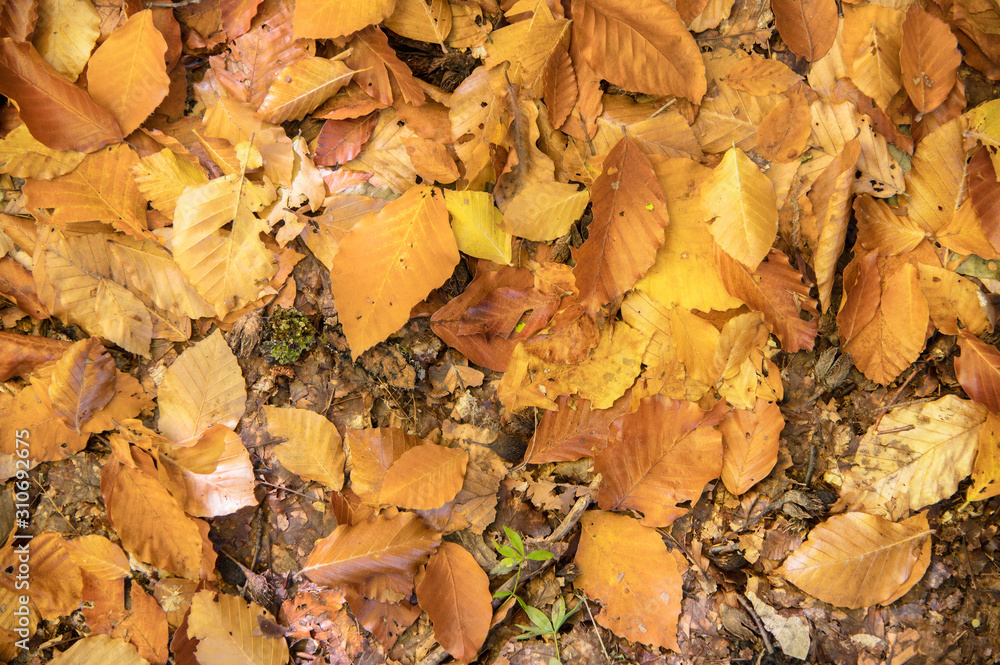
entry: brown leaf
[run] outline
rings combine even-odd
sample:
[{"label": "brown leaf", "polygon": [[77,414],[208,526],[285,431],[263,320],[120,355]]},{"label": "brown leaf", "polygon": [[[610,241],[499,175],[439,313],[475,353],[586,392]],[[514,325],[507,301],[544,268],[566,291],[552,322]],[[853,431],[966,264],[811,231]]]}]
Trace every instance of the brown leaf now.
[{"label": "brown leaf", "polygon": [[[376,27],[368,27],[354,34],[349,46],[351,52],[346,61],[349,66],[356,71],[355,80],[365,92],[387,106],[393,104],[393,95],[389,78],[390,72],[406,102],[419,105],[425,101],[425,93],[409,68],[389,45],[386,35]],[[350,0],[359,3],[367,3],[369,0]],[[382,4],[388,0],[376,0]]]},{"label": "brown leaf", "polygon": [[931,543],[926,513],[921,513],[897,525],[878,516],[857,512],[835,515],[812,530],[807,541],[787,558],[777,572],[803,590],[824,602],[852,609],[889,604],[903,595],[919,581],[929,564]]},{"label": "brown leaf", "polygon": [[4,37],[0,42],[0,93],[17,102],[22,118],[34,137],[53,150],[76,150],[92,152],[102,147],[122,140],[122,133],[113,115],[108,111],[94,102],[88,93],[70,83],[44,61],[31,44],[17,42]]},{"label": "brown leaf", "polygon": [[791,162],[797,159],[804,150],[811,131],[811,115],[804,94],[799,93],[783,101],[764,118],[757,130],[757,152],[769,160],[779,162]]},{"label": "brown leaf", "polygon": [[394,516],[377,516],[355,526],[339,525],[331,535],[317,541],[302,570],[302,574],[317,583],[327,586],[365,582],[374,575],[392,573],[412,574],[440,544],[441,534],[428,529],[417,515],[410,513],[399,513]]},{"label": "brown leaf", "polygon": [[576,76],[568,50],[560,44],[555,50],[546,65],[543,75],[542,84],[543,98],[548,110],[550,123],[554,126],[561,126],[569,116],[575,106],[578,96],[578,90]]},{"label": "brown leaf", "polygon": [[994,346],[986,344],[967,331],[961,331],[958,343],[962,354],[954,359],[956,377],[964,390],[974,401],[985,406],[994,414],[1000,413],[1000,352]]},{"label": "brown leaf", "polygon": [[962,59],[957,46],[957,41],[946,23],[930,14],[917,5],[913,5],[907,11],[903,26],[903,35],[900,52],[903,85],[915,107],[922,113],[933,111],[945,100],[955,84],[957,71]]},{"label": "brown leaf", "polygon": [[72,343],[65,341],[0,331],[0,375],[0,381],[5,381],[16,376],[22,376],[31,372],[37,367],[62,356]]},{"label": "brown leaf", "polygon": [[577,400],[564,396],[557,398],[558,410],[544,412],[524,455],[525,462],[531,464],[576,460],[585,457],[592,457],[607,445],[610,437],[609,428],[614,420],[626,412],[629,400],[627,395],[619,398],[610,409],[592,409],[589,400]]},{"label": "brown leaf", "polygon": [[664,231],[668,223],[666,200],[649,160],[633,140],[624,137],[610,152],[604,162],[603,173],[595,182],[591,192],[594,220],[589,227],[589,237],[574,255],[577,265],[574,271],[582,303],[592,312],[625,293],[653,264],[657,249],[664,243]]},{"label": "brown leaf", "polygon": [[835,0],[773,0],[772,7],[775,17],[775,26],[790,50],[797,55],[810,61],[818,60],[828,53],[836,38],[839,19]]},{"label": "brown leaf", "polygon": [[780,434],[785,424],[778,405],[759,398],[753,411],[735,409],[726,414],[719,426],[724,446],[723,463],[721,477],[728,491],[738,496],[766,477],[777,463]]},{"label": "brown leaf", "polygon": [[83,599],[84,605],[83,614],[93,634],[105,634],[127,640],[136,647],[140,655],[154,665],[162,665],[168,661],[168,627],[166,614],[154,598],[138,585],[131,585],[126,597],[125,580],[103,580],[88,574],[84,577]]},{"label": "brown leaf", "polygon": [[760,96],[783,93],[803,78],[790,69],[787,64],[775,59],[764,58],[752,52],[749,57],[741,58],[737,64],[731,68],[725,76],[725,82],[733,88],[756,96]]},{"label": "brown leaf", "polygon": [[983,148],[977,151],[973,156],[969,164],[969,196],[982,224],[982,229],[994,248],[1000,249],[1000,183],[997,179],[995,171],[987,149]]},{"label": "brown leaf", "polygon": [[573,0],[571,10],[573,41],[585,60],[599,77],[629,90],[641,90],[651,94],[683,96],[695,103],[700,102],[707,89],[704,67],[697,45],[676,11],[665,3],[654,0]]},{"label": "brown leaf", "polygon": [[611,442],[595,456],[594,468],[604,479],[598,494],[598,504],[605,510],[633,509],[643,512],[643,525],[658,527],[667,526],[688,510],[677,505],[686,501],[696,502],[708,482],[718,477],[722,468],[722,437],[714,428],[722,419],[722,408],[705,413],[697,405],[657,395],[642,399],[636,412],[618,417],[611,425]]},{"label": "brown leaf", "polygon": [[415,510],[432,510],[440,507],[454,498],[461,488],[470,455],[464,450],[427,443],[407,449],[388,469],[382,483],[379,502]]},{"label": "brown leaf", "polygon": [[368,141],[378,121],[379,115],[373,114],[358,119],[340,120],[327,120],[324,124],[317,139],[315,154],[316,164],[320,166],[334,166],[348,162],[358,156],[364,143]]},{"label": "brown leaf", "polygon": [[834,279],[838,260],[844,249],[851,209],[851,193],[855,175],[855,168],[860,152],[860,144],[854,140],[846,144],[841,152],[819,176],[808,195],[815,215],[817,238],[813,259],[821,305],[825,312],[830,306]]},{"label": "brown leaf", "polygon": [[603,611],[597,615],[597,622],[623,638],[645,644],[679,651],[677,640],[677,626],[683,594],[681,573],[687,563],[672,555],[657,532],[629,517],[598,511],[588,511],[581,519],[582,530],[575,561],[581,572],[573,584],[604,605]]},{"label": "brown leaf", "polygon": [[[30,589],[30,601],[43,619],[54,620],[77,609],[81,601],[82,581],[80,570],[66,552],[63,535],[52,532],[35,534],[28,546],[30,561],[26,562],[19,548],[25,546],[25,540],[9,540],[0,552],[0,570],[16,572],[18,580],[26,582],[31,586],[22,586],[24,590]],[[26,575],[22,566],[26,563],[31,563]]]},{"label": "brown leaf", "polygon": [[82,427],[90,420],[94,413],[109,403],[115,394],[116,369],[113,360],[98,339],[91,337],[71,345],[55,365],[48,391],[54,413],[70,428],[80,432]]},{"label": "brown leaf", "polygon": [[421,580],[416,588],[419,605],[428,615],[433,623],[435,638],[451,655],[461,662],[468,663],[475,659],[487,636],[492,616],[492,595],[489,589],[489,578],[469,552],[459,545],[451,542],[444,542],[429,559]]},{"label": "brown leaf", "polygon": [[38,18],[37,5],[37,0],[8,0],[0,6],[0,38],[7,37],[17,41],[26,42],[30,41]]}]

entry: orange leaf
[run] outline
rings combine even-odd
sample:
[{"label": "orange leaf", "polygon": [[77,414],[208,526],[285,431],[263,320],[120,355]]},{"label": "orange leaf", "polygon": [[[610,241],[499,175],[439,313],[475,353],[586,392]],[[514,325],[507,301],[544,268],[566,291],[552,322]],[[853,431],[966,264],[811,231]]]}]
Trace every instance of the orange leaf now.
[{"label": "orange leaf", "polygon": [[931,543],[926,513],[921,513],[897,525],[873,514],[853,512],[832,517],[812,530],[807,541],[787,558],[777,572],[803,590],[824,602],[852,609],[889,604],[903,595],[919,581],[929,564]]},{"label": "orange leaf", "polygon": [[598,504],[605,510],[635,509],[644,514],[642,524],[657,527],[667,526],[688,510],[677,505],[686,501],[696,502],[708,482],[719,477],[722,466],[722,436],[713,428],[722,418],[721,408],[708,412],[702,411],[697,405],[656,395],[642,399],[637,411],[620,417],[612,423],[610,444],[595,456],[594,468],[604,479],[598,494]]},{"label": "orange leaf", "polygon": [[907,11],[903,26],[903,35],[900,52],[903,85],[915,107],[922,113],[930,112],[939,106],[948,96],[955,84],[957,71],[962,59],[955,37],[946,23],[928,13],[918,5],[912,5]]},{"label": "orange leaf", "polygon": [[969,195],[973,206],[978,214],[984,233],[994,247],[1000,249],[1000,186],[988,149],[982,148],[974,154],[969,164]]},{"label": "orange leaf", "polygon": [[698,46],[675,10],[660,0],[572,0],[571,10],[573,41],[585,60],[599,77],[627,89],[658,95],[676,95],[685,97],[696,104],[702,100],[707,88],[704,66]]},{"label": "orange leaf", "polygon": [[408,320],[411,309],[450,277],[459,260],[457,245],[448,221],[448,214],[441,190],[422,186],[413,188],[385,206],[378,214],[361,220],[342,241],[331,272],[331,286],[345,334],[354,359],[398,329]]},{"label": "orange leaf", "polygon": [[543,73],[542,86],[543,96],[549,115],[550,124],[557,127],[562,125],[567,119],[576,103],[578,96],[578,90],[576,76],[568,50],[560,44],[550,58]]},{"label": "orange leaf", "polygon": [[170,83],[164,59],[167,46],[162,34],[155,28],[152,10],[144,10],[133,15],[101,44],[90,58],[87,74],[89,90],[93,99],[113,113],[126,136],[135,130],[167,95]]},{"label": "orange leaf", "polygon": [[61,357],[70,346],[71,342],[8,332],[0,331],[0,381],[5,382],[13,377],[20,376],[30,373],[38,366]]},{"label": "orange leaf", "polygon": [[985,406],[994,414],[1000,413],[1000,352],[994,346],[986,344],[967,331],[961,331],[958,342],[962,353],[954,361],[956,378],[972,400]]},{"label": "orange leaf", "polygon": [[48,182],[29,180],[23,188],[30,208],[54,208],[48,222],[66,231],[86,231],[90,222],[99,221],[113,225],[115,229],[140,238],[156,239],[148,230],[146,214],[147,203],[134,180],[130,169],[139,163],[138,157],[129,146],[121,144],[87,155],[79,167],[67,174]]},{"label": "orange leaf", "polygon": [[489,589],[489,578],[472,555],[461,546],[450,542],[444,542],[429,559],[422,578],[416,588],[419,606],[428,614],[433,624],[435,638],[450,654],[461,662],[468,663],[475,659],[487,636],[492,618],[492,596]]},{"label": "orange leaf", "polygon": [[392,14],[397,0],[344,0],[333,3],[326,0],[296,0],[293,21],[294,38],[332,39],[350,34],[368,26],[380,23]]},{"label": "orange leaf", "polygon": [[130,587],[127,597],[124,579],[104,580],[86,574],[84,578],[83,600],[84,604],[82,612],[93,634],[105,634],[127,640],[136,647],[140,655],[154,665],[163,665],[168,659],[168,626],[166,614],[154,598],[141,587]]},{"label": "orange leaf", "polygon": [[778,406],[758,398],[754,411],[735,409],[726,414],[719,427],[724,445],[724,453],[721,477],[728,491],[735,495],[740,495],[765,478],[774,467],[777,461],[780,435],[785,423]]},{"label": "orange leaf", "polygon": [[597,615],[597,622],[623,638],[645,644],[679,651],[677,640],[677,627],[683,593],[681,573],[686,564],[670,553],[657,531],[629,517],[597,511],[588,511],[581,519],[582,530],[575,561],[581,571],[573,584],[604,605],[603,611]]},{"label": "orange leaf", "polygon": [[836,2],[832,0],[773,0],[772,7],[775,17],[775,27],[790,50],[797,55],[810,61],[819,60],[829,51],[836,38],[839,19]]},{"label": "orange leaf", "polygon": [[668,223],[666,199],[649,160],[634,140],[623,137],[606,157],[602,175],[595,181],[591,193],[594,220],[589,227],[589,237],[574,255],[577,265],[574,272],[582,303],[592,312],[625,293],[653,264],[657,250],[665,240],[664,231]]},{"label": "orange leaf", "polygon": [[366,504],[378,505],[382,486],[388,470],[399,457],[408,450],[424,443],[421,439],[396,428],[376,428],[361,430],[347,430],[346,438],[350,451],[350,466],[351,488]]},{"label": "orange leaf", "polygon": [[284,636],[274,637],[263,636],[260,631],[261,619],[274,619],[264,609],[254,603],[247,604],[242,598],[220,593],[216,596],[215,592],[206,589],[194,595],[187,619],[189,636],[199,641],[195,650],[196,662],[207,663],[213,662],[222,663],[233,660],[260,665],[282,665],[290,659]]},{"label": "orange leaf", "polygon": [[284,467],[305,479],[320,482],[330,490],[337,491],[343,488],[345,455],[342,439],[335,425],[320,414],[305,409],[264,406],[268,430],[271,434],[289,440],[275,449],[275,454]]},{"label": "orange leaf", "polygon": [[292,120],[300,120],[347,84],[356,73],[340,61],[308,56],[296,60],[278,73],[257,113],[265,120],[276,124]]},{"label": "orange leaf", "polygon": [[428,529],[417,515],[410,513],[399,513],[393,516],[377,516],[355,526],[340,525],[327,537],[317,541],[301,572],[316,583],[329,586],[364,582],[376,574],[399,573],[411,575],[440,544],[441,534]]},{"label": "orange leaf", "polygon": [[110,402],[115,393],[115,364],[98,339],[92,337],[73,344],[55,364],[49,389],[49,395],[54,413],[70,428],[80,432],[82,426],[88,422],[93,414]]},{"label": "orange leaf", "polygon": [[763,119],[757,131],[757,152],[769,160],[786,163],[796,160],[805,148],[811,132],[811,115],[804,95],[799,93],[782,102]]},{"label": "orange leaf", "polygon": [[[409,68],[396,54],[395,50],[390,47],[386,35],[377,27],[369,27],[356,33],[349,44],[351,52],[346,61],[349,66],[357,72],[354,79],[366,93],[388,106],[393,103],[393,93],[390,85],[389,74],[390,72],[406,102],[417,105],[422,104],[425,98],[424,92]],[[366,4],[372,0],[348,0]],[[326,0],[314,0],[321,3]],[[387,0],[376,0],[383,3]]]},{"label": "orange leaf", "polygon": [[183,577],[197,579],[202,565],[202,538],[196,522],[186,515],[178,503],[160,483],[137,468],[129,468],[112,459],[105,463],[102,471],[101,488],[109,519],[125,549],[141,560]]},{"label": "orange leaf", "polygon": [[237,71],[219,73],[220,83],[242,101],[249,102],[255,109],[263,101],[276,74],[296,59],[305,55],[305,51],[292,37],[291,4],[277,3],[273,15],[262,24],[235,39],[231,48],[231,61]]},{"label": "orange leaf", "polygon": [[382,483],[379,502],[415,510],[433,510],[452,500],[462,487],[469,456],[464,450],[427,443],[410,448],[402,454],[387,471]]},{"label": "orange leaf", "polygon": [[385,21],[385,26],[397,34],[414,40],[437,43],[444,45],[452,27],[452,10],[448,0],[396,0],[393,12]]},{"label": "orange leaf", "polygon": [[966,495],[968,501],[975,501],[984,500],[1000,494],[1000,417],[990,413],[980,431],[975,462],[972,472],[973,484],[969,487]]},{"label": "orange leaf", "polygon": [[342,120],[326,120],[319,134],[315,151],[315,163],[319,166],[336,166],[347,162],[355,158],[361,152],[362,146],[370,138],[379,118],[379,114],[372,114],[361,118]]},{"label": "orange leaf", "polygon": [[[745,302],[748,307],[763,314],[765,320],[781,341],[783,349],[791,353],[801,350],[812,351],[817,332],[818,318],[815,301],[809,295],[809,287],[802,283],[802,274],[790,265],[788,258],[777,249],[772,249],[767,257],[753,273],[717,248],[715,258],[719,274],[728,291],[735,297]],[[808,320],[801,319],[803,313],[812,318]]]},{"label": "orange leaf", "polygon": [[725,82],[734,89],[758,96],[783,93],[803,78],[790,69],[788,65],[778,60],[765,58],[753,53],[748,57],[741,58],[737,64],[731,68],[725,76]]},{"label": "orange leaf", "polygon": [[111,143],[122,141],[122,133],[113,115],[94,101],[87,92],[71,84],[43,60],[31,44],[15,42],[7,37],[0,41],[0,93],[17,102],[21,117],[33,136],[51,149],[91,152]]},{"label": "orange leaf", "polygon": [[61,534],[49,531],[35,535],[29,545],[30,563],[27,574],[24,573],[25,555],[15,549],[14,545],[25,546],[25,540],[9,540],[0,553],[0,570],[12,572],[5,576],[13,584],[13,571],[18,571],[18,581],[25,581],[24,590],[30,589],[30,601],[43,619],[54,620],[77,609],[81,601],[82,581],[80,570],[69,556],[64,546],[65,540]]},{"label": "orange leaf", "polygon": [[624,414],[628,406],[627,396],[618,399],[610,409],[592,409],[589,400],[577,400],[562,395],[556,400],[558,411],[545,411],[524,455],[525,462],[531,464],[576,460],[585,457],[592,457],[607,445],[610,437],[609,428],[613,420]]},{"label": "orange leaf", "polygon": [[103,580],[111,580],[120,579],[131,574],[130,564],[127,556],[120,547],[103,536],[94,534],[67,541],[64,544],[69,555],[76,565],[89,574]]},{"label": "orange leaf", "polygon": [[818,238],[814,249],[814,267],[821,304],[824,310],[829,310],[837,263],[843,251],[851,212],[851,197],[856,165],[860,151],[860,143],[852,140],[846,144],[842,151],[818,177],[808,195],[814,212]]},{"label": "orange leaf", "polygon": [[23,42],[30,41],[38,17],[37,6],[37,0],[9,0],[0,5],[0,37],[8,37],[14,40]]}]

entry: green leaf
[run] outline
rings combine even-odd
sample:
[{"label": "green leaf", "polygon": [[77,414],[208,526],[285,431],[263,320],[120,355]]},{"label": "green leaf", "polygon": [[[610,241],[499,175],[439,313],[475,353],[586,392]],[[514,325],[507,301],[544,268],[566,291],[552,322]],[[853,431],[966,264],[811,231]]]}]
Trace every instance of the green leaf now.
[{"label": "green leaf", "polygon": [[520,554],[523,560],[525,552],[523,541],[521,537],[518,533],[506,526],[503,526],[504,530],[509,540],[513,546]]},{"label": "green leaf", "polygon": [[519,563],[523,558],[523,553],[505,545],[497,545],[497,549],[500,554],[505,557],[505,562],[508,558],[513,563]]},{"label": "green leaf", "polygon": [[529,553],[526,558],[533,561],[546,561],[553,558],[553,553],[547,550],[536,550],[536,551]]}]

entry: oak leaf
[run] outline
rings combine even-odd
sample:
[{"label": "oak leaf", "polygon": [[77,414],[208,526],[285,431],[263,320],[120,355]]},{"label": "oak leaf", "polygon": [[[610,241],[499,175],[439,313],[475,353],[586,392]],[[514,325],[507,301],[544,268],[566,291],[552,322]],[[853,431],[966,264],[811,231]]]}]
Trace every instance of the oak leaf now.
[{"label": "oak leaf", "polygon": [[664,231],[668,223],[666,199],[649,160],[633,140],[626,138],[620,141],[605,159],[603,173],[595,182],[591,191],[594,219],[589,228],[589,237],[574,255],[577,264],[574,271],[582,305],[592,312],[625,293],[653,264],[657,249],[664,243]]},{"label": "oak leaf", "polygon": [[344,330],[354,359],[401,327],[409,317],[411,308],[448,279],[459,260],[458,248],[448,223],[448,214],[441,190],[423,186],[410,189],[401,197],[382,208],[377,215],[361,220],[340,243],[340,251],[333,260],[331,286]]},{"label": "oak leaf", "polygon": [[803,590],[824,602],[852,609],[889,604],[909,591],[922,577],[930,561],[931,540],[925,512],[900,523],[894,523],[876,515],[857,512],[834,516],[811,530],[807,541],[787,558],[777,572]]},{"label": "oak leaf", "polygon": [[302,570],[302,574],[320,585],[331,586],[364,582],[376,574],[400,573],[410,576],[440,544],[441,534],[427,528],[419,517],[412,513],[398,513],[393,516],[380,515],[354,526],[340,525],[328,536],[317,541]]},{"label": "oak leaf", "polygon": [[91,57],[88,66],[88,90],[95,101],[112,112],[117,120],[123,134],[128,135],[141,125],[167,95],[170,83],[164,60],[168,45],[155,25],[152,10],[144,10],[133,15],[101,44]]},{"label": "oak leaf", "polygon": [[427,612],[433,624],[435,638],[451,655],[461,662],[468,663],[475,659],[487,636],[492,618],[491,595],[489,588],[489,578],[471,554],[458,544],[444,541],[429,560],[416,589],[419,606]]},{"label": "oak leaf", "polygon": [[678,651],[677,626],[683,593],[681,576],[686,562],[671,554],[656,530],[642,525],[634,518],[598,511],[588,511],[581,519],[582,530],[575,561],[581,572],[573,583],[591,598],[601,602],[605,607],[597,617],[597,622],[625,639]]}]

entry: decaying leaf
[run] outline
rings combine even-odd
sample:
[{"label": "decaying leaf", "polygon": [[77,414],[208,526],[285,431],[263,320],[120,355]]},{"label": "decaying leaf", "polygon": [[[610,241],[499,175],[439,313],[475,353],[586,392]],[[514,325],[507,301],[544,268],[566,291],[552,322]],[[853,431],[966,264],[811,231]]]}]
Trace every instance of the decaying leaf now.
[{"label": "decaying leaf", "polygon": [[486,638],[492,616],[491,599],[488,577],[470,553],[456,543],[444,542],[429,559],[421,581],[415,586],[419,604],[432,620],[436,639],[455,658],[465,663],[473,661]]}]

